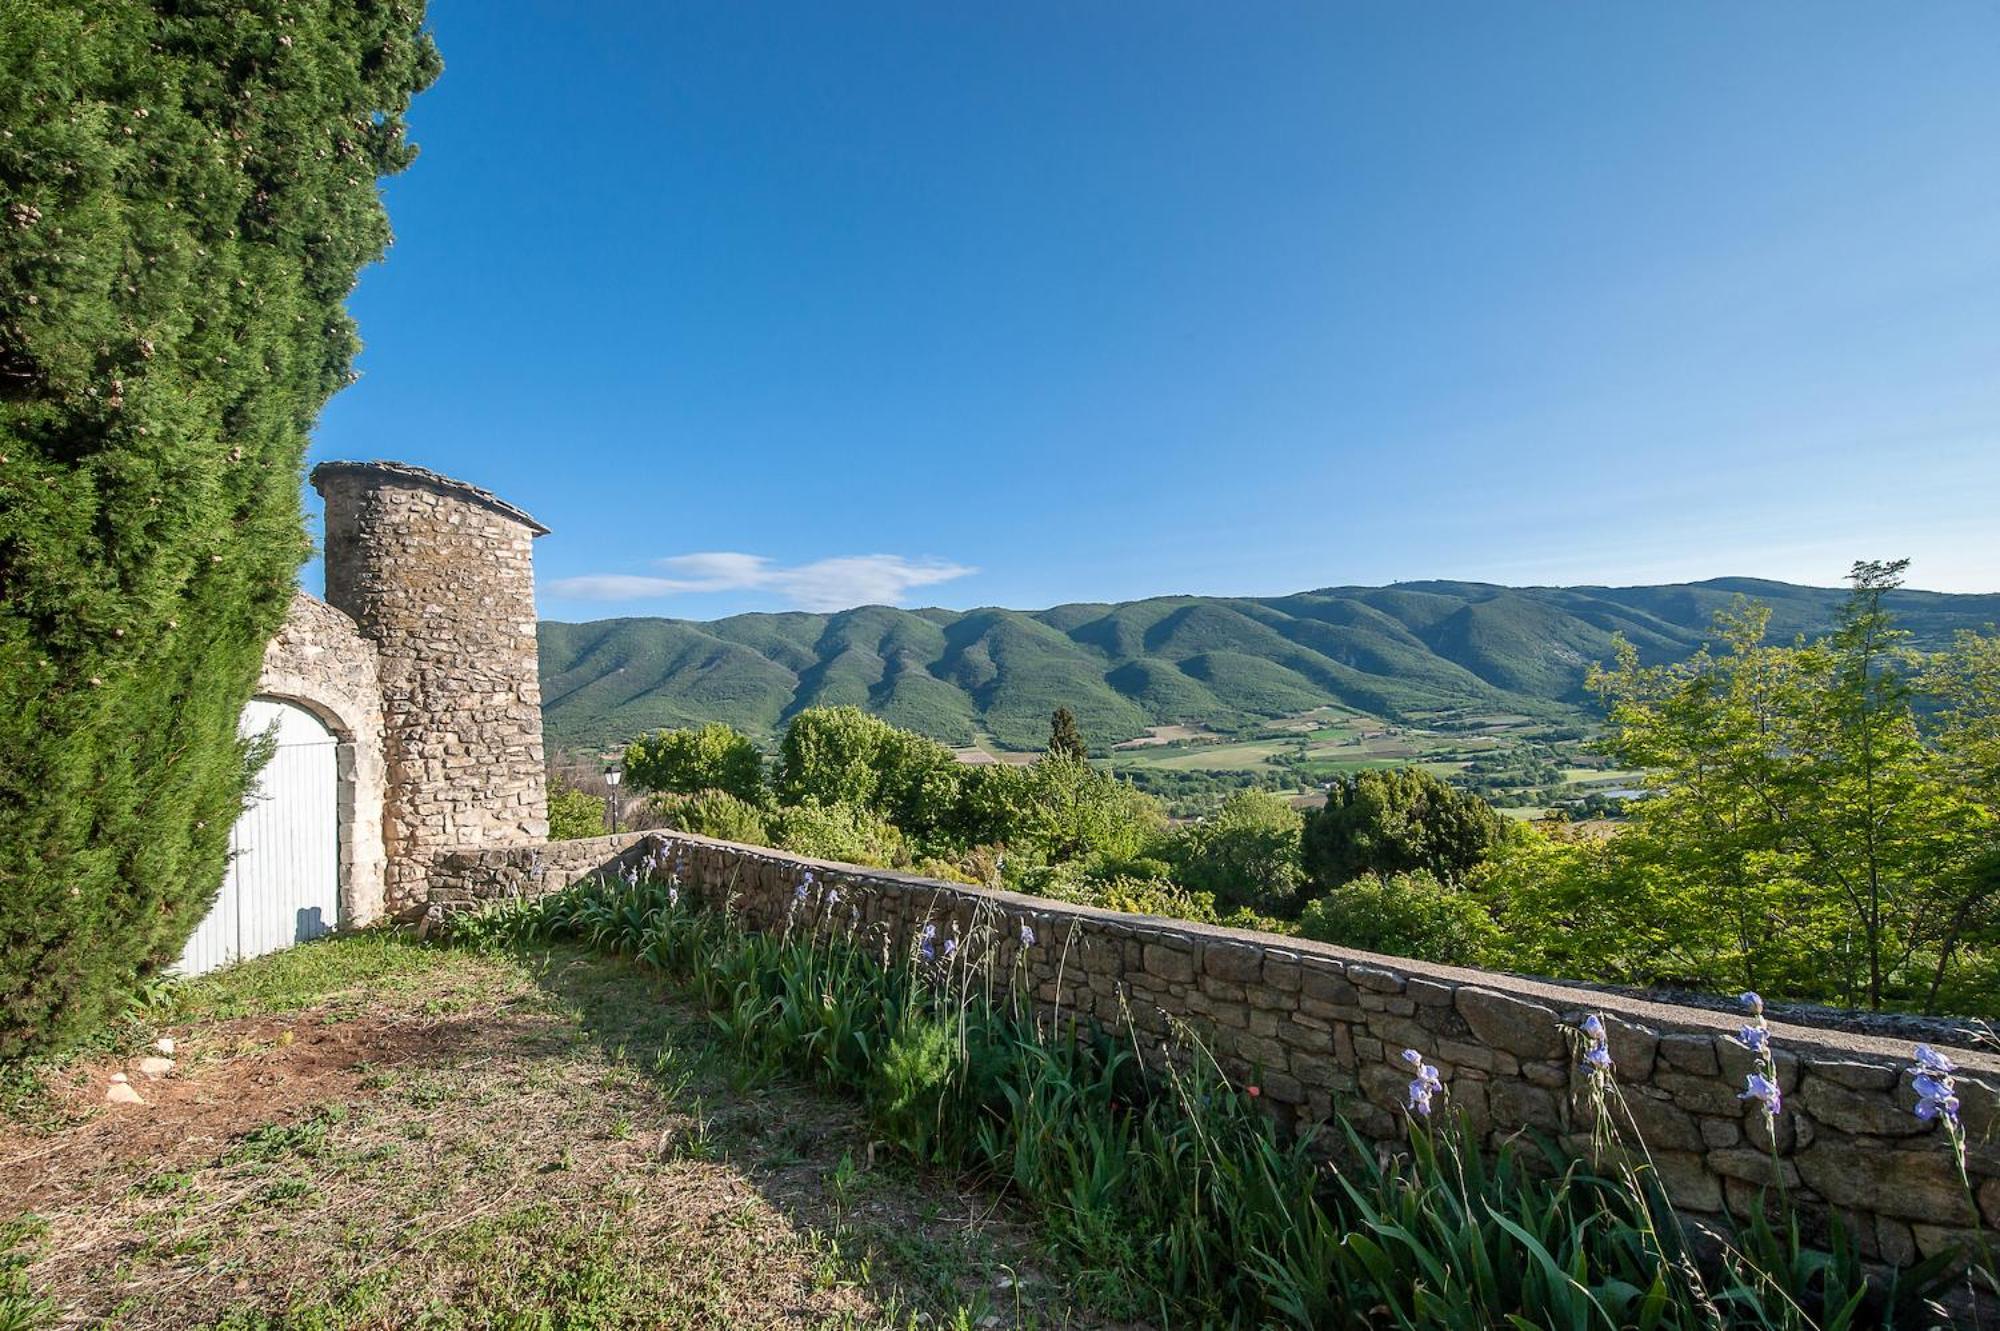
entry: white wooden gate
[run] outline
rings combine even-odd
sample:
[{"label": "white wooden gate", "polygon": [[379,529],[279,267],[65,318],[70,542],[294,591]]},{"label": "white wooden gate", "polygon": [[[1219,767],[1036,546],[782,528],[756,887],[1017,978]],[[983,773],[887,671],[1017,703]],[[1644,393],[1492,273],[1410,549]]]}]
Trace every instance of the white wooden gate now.
[{"label": "white wooden gate", "polygon": [[238,725],[241,734],[259,734],[276,725],[276,749],[232,831],[230,863],[214,906],[185,947],[177,969],[190,976],[331,932],[338,922],[339,876],[337,739],[313,714],[291,703],[260,698],[249,702]]}]

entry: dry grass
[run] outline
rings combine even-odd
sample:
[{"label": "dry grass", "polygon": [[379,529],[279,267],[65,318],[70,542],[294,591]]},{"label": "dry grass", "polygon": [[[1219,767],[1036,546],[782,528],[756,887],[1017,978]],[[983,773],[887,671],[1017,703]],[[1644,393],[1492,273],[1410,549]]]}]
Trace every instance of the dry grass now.
[{"label": "dry grass", "polygon": [[55,1327],[590,1327],[1051,1326],[1071,1324],[1061,1285],[1036,1267],[1029,1233],[1006,1206],[949,1178],[875,1157],[854,1107],[791,1085],[745,1084],[710,1040],[708,1021],[628,966],[566,949],[535,958],[472,956],[375,936],[311,945],[184,987],[147,1033],[177,1037],[180,1065],[163,1081],[132,1075],[148,1105],[105,1106],[104,1085],[127,1059],[101,1058],[50,1071],[0,1125],[0,1240]]}]

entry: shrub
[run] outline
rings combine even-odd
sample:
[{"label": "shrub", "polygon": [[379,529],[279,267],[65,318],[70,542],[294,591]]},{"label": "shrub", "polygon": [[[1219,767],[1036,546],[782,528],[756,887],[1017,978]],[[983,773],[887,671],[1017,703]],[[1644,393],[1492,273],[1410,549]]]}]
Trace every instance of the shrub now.
[{"label": "shrub", "polygon": [[635,787],[654,792],[688,794],[710,790],[725,792],[745,802],[761,802],[764,797],[763,757],[752,740],[730,726],[716,721],[694,729],[660,730],[629,745],[624,754],[624,771]]},{"label": "shrub", "polygon": [[342,306],[361,267],[381,256],[390,236],[376,181],[411,162],[402,112],[440,69],[420,4],[171,5],[131,0],[11,0],[0,20],[0,292],[0,672],[0,1059],[89,1030],[175,956],[213,902],[255,754],[235,733],[267,640],[280,624],[308,547],[298,502],[307,433],[324,402],[348,379],[356,333]]},{"label": "shrub", "polygon": [[1177,879],[1190,889],[1211,894],[1217,901],[1279,915],[1295,913],[1305,876],[1301,861],[1302,814],[1276,793],[1251,790],[1233,793],[1214,815],[1179,829],[1165,840],[1163,849]]},{"label": "shrub", "polygon": [[1305,870],[1317,886],[1328,890],[1364,874],[1389,874],[1422,869],[1447,882],[1459,880],[1484,861],[1506,833],[1503,821],[1482,798],[1456,789],[1424,769],[1412,767],[1385,771],[1366,771],[1339,778],[1329,786],[1327,804],[1308,818],[1302,835]]},{"label": "shrub", "polygon": [[550,784],[548,795],[549,836],[551,840],[581,839],[603,835],[606,830],[605,801],[559,778]]},{"label": "shrub", "polygon": [[779,847],[809,857],[861,865],[889,867],[910,862],[905,840],[896,826],[868,809],[852,804],[825,804],[810,800],[780,808],[770,819],[771,841]]},{"label": "shrub", "polygon": [[1306,905],[1297,922],[1298,931],[1303,937],[1344,946],[1446,964],[1475,965],[1490,960],[1500,945],[1501,934],[1486,906],[1473,894],[1444,883],[1425,870],[1383,876],[1363,876]]},{"label": "shrub", "polygon": [[824,806],[846,805],[872,810],[915,839],[928,842],[944,840],[967,844],[958,813],[966,770],[943,745],[890,724],[853,706],[806,708],[792,719],[782,743],[778,782],[779,798],[788,803],[814,802]]},{"label": "shrub", "polygon": [[649,803],[663,826],[717,839],[755,845],[772,845],[772,836],[765,809],[724,791],[707,790],[688,794],[657,796]]}]

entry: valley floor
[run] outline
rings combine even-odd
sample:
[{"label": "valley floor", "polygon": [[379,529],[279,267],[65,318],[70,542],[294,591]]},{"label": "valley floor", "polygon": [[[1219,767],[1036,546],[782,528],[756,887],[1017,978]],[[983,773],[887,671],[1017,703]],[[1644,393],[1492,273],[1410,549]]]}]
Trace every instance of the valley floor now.
[{"label": "valley floor", "polygon": [[[176,1068],[157,1081],[140,1073],[135,1052],[88,1057],[11,1088],[0,1130],[0,1325],[152,1327],[1046,1327],[1074,1325],[1060,1281],[1038,1267],[1026,1225],[995,1197],[872,1151],[857,1108],[796,1085],[748,1074],[711,1042],[708,1019],[626,964],[564,948],[521,958],[432,949],[382,934],[310,944],[182,986],[123,1043],[140,1051],[158,1034],[175,1038]],[[124,1068],[145,1104],[106,1104],[110,1076]]]}]

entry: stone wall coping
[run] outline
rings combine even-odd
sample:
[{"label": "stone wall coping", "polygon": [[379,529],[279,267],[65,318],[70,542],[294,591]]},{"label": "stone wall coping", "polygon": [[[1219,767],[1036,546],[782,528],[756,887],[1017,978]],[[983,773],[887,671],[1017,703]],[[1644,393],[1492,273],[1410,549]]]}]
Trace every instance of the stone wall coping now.
[{"label": "stone wall coping", "polygon": [[[1658,1028],[1733,1037],[1744,1023],[1716,1010],[1660,1002],[1635,995],[1498,972],[1431,963],[1274,934],[1162,917],[1138,915],[973,885],[930,879],[889,869],[813,859],[768,847],[746,845],[674,830],[655,829],[644,836],[720,849],[741,857],[874,882],[903,890],[990,903],[1033,917],[1085,921],[1144,940],[1238,944],[1332,964],[1344,972],[1350,967],[1533,999],[1563,1015],[1592,1011]],[[1808,1048],[1833,1055],[1906,1065],[1911,1062],[1911,1041],[1772,1020],[1768,1023],[1774,1042],[1786,1049]],[[1955,1043],[1945,1046],[1962,1069],[2000,1076],[2000,1054]],[[604,838],[607,846],[623,838]]]},{"label": "stone wall coping", "polygon": [[323,478],[345,475],[388,478],[409,482],[459,498],[470,500],[525,526],[537,537],[548,534],[550,530],[521,509],[480,488],[423,467],[387,460],[369,461],[330,461],[319,464],[310,474],[311,484],[323,493]]}]

